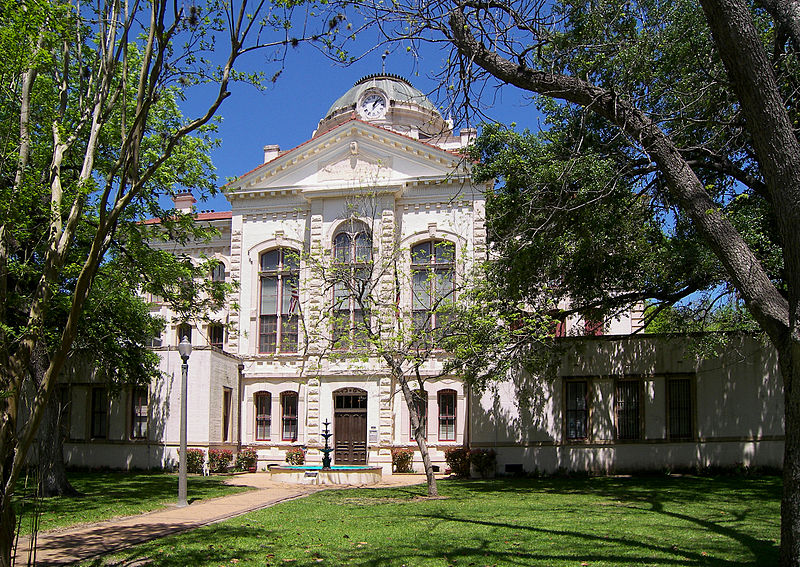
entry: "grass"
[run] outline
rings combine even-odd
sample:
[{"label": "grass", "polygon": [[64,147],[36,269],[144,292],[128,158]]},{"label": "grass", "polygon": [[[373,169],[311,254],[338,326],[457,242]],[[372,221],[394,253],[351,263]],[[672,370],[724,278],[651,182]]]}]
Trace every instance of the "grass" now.
[{"label": "grass", "polygon": [[[54,497],[35,500],[30,497],[31,490],[25,490],[23,481],[18,492],[28,496],[17,501],[17,512],[22,536],[30,533],[34,507],[38,504],[39,518],[39,532],[78,524],[97,522],[115,517],[138,514],[162,508],[177,501],[178,475],[162,473],[74,472],[68,474],[69,481],[83,495],[78,497]],[[191,501],[210,498],[239,492],[247,488],[225,485],[223,477],[189,476],[187,492]]]},{"label": "grass", "polygon": [[[748,478],[724,477],[656,477],[648,478],[539,479],[439,482],[442,499],[423,499],[424,487],[338,490],[325,491],[228,521],[133,548],[112,558],[117,565],[142,561],[151,566],[287,565],[296,566],[327,565],[380,566],[685,566],[766,566],[776,564],[779,527],[780,478],[774,477]],[[88,565],[102,565],[104,560],[98,559]]]}]

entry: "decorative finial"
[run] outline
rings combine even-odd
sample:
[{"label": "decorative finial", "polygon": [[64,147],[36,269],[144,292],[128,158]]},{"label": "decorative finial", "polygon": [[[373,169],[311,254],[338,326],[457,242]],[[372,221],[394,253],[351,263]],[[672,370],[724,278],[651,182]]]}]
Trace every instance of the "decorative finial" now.
[{"label": "decorative finial", "polygon": [[389,53],[389,52],[387,49],[382,55],[382,74],[385,74],[385,67],[386,59]]}]

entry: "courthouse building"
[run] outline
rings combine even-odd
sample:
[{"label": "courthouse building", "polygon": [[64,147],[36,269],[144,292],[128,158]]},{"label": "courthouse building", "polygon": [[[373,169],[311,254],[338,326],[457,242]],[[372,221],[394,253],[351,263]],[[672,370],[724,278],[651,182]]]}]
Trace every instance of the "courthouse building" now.
[{"label": "courthouse building", "polygon": [[[431,297],[446,290],[455,296],[473,264],[487,258],[483,187],[474,183],[462,151],[475,137],[474,129],[454,130],[429,99],[402,77],[383,74],[365,77],[334,101],[309,140],[291,150],[265,145],[263,162],[226,186],[231,211],[197,213],[198,220],[219,229],[215,239],[178,248],[187,255],[219,259],[220,265],[209,277],[239,283],[228,308],[211,315],[212,323],[185,324],[153,297],[153,310],[168,322],[160,342],[162,378],[114,397],[90,378],[72,380],[68,394],[71,404],[65,457],[70,465],[148,468],[171,467],[178,459],[181,360],[176,349],[181,336],[189,336],[194,348],[189,361],[189,445],[201,449],[255,447],[261,468],[283,462],[288,448],[305,447],[308,462],[320,463],[323,423],[330,422],[335,464],[371,464],[390,470],[392,447],[415,447],[404,398],[385,363],[376,355],[351,356],[341,347],[363,317],[386,318],[378,325],[414,325],[422,321],[435,331],[437,320],[430,308]],[[719,358],[697,361],[683,340],[640,334],[641,311],[634,307],[619,317],[600,323],[575,317],[566,321],[566,355],[555,379],[513,376],[481,393],[470,391],[456,376],[442,375],[447,353],[433,350],[420,369],[427,378],[420,397],[434,463],[444,470],[444,451],[450,447],[494,448],[498,455],[498,472],[577,470],[611,471],[739,464],[780,466],[783,445],[782,390],[774,351],[751,337],[736,338]],[[364,314],[354,300],[337,301],[339,289],[325,280],[325,265],[335,261],[357,273],[366,265],[383,267],[371,274],[370,288],[386,307]],[[176,207],[189,211],[195,200],[187,193],[176,199]],[[337,319],[328,316],[334,303]]]}]

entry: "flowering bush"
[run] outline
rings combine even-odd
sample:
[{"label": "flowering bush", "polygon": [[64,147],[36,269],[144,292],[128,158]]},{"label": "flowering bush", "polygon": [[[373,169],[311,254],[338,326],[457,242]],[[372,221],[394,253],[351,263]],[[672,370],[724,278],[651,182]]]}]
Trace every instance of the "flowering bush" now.
[{"label": "flowering bush", "polygon": [[468,478],[470,475],[470,452],[465,447],[455,447],[445,450],[445,459],[450,468],[453,475],[460,478]]},{"label": "flowering bush", "polygon": [[406,448],[393,448],[391,452],[392,458],[393,471],[399,473],[408,473],[413,472],[412,464],[414,451],[412,449]]},{"label": "flowering bush", "polygon": [[226,450],[210,449],[209,452],[209,471],[217,473],[222,472],[226,472],[233,459],[232,451],[225,449]]},{"label": "flowering bush", "polygon": [[496,452],[491,449],[473,449],[470,453],[470,461],[480,475],[484,478],[491,475],[495,472],[496,464]]},{"label": "flowering bush", "polygon": [[303,465],[305,461],[305,451],[300,447],[293,447],[287,450],[285,461],[292,465]]},{"label": "flowering bush", "polygon": [[203,465],[205,461],[205,452],[201,449],[187,449],[187,472],[190,473],[203,474]]},{"label": "flowering bush", "polygon": [[246,471],[256,467],[257,463],[257,454],[255,449],[250,447],[245,447],[239,451],[236,457],[235,469],[241,471]]}]

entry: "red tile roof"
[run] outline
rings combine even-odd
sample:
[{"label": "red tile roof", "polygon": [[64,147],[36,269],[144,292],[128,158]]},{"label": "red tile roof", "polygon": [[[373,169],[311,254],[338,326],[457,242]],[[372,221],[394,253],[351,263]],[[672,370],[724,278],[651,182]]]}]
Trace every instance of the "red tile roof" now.
[{"label": "red tile roof", "polygon": [[[202,221],[223,220],[232,218],[232,211],[209,211],[196,214],[195,216],[195,220]],[[140,224],[157,224],[161,222],[161,219],[155,218],[143,220]]]}]

